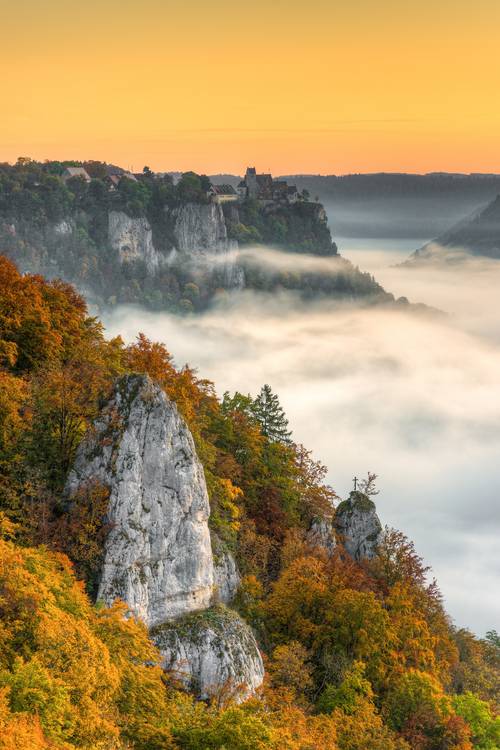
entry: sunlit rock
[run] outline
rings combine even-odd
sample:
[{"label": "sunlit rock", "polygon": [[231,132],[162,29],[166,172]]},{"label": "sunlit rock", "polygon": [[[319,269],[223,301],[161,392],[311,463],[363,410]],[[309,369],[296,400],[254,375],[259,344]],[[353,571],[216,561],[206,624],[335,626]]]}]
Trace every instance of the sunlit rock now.
[{"label": "sunlit rock", "polygon": [[210,508],[204,473],[189,429],[161,388],[144,375],[127,375],[116,383],[112,397],[80,446],[66,488],[68,499],[86,483],[97,481],[111,491],[107,518],[110,528],[105,544],[98,599],[109,605],[119,598],[152,630],[166,668],[185,673],[182,681],[202,697],[223,690],[231,689],[236,700],[244,700],[263,680],[263,668],[261,656],[251,629],[235,612],[219,607],[209,609],[214,602],[230,602],[235,594],[241,580],[231,552],[220,547],[215,567],[208,523]]},{"label": "sunlit rock", "polygon": [[173,623],[167,623],[152,630],[151,636],[161,653],[163,667],[184,684],[190,690],[203,699],[223,693],[240,701],[248,697],[262,684],[264,673],[262,658],[250,627],[234,612],[224,607],[219,606],[193,615],[189,615]]},{"label": "sunlit rock", "polygon": [[67,485],[70,494],[87,481],[96,480],[110,488],[108,519],[111,529],[105,544],[104,561],[98,597],[109,605],[117,598],[124,600],[133,612],[149,626],[210,605],[214,583],[212,553],[208,526],[209,504],[203,469],[198,459],[191,434],[176,408],[161,389],[146,376],[132,375],[119,379],[111,400],[80,447]]}]

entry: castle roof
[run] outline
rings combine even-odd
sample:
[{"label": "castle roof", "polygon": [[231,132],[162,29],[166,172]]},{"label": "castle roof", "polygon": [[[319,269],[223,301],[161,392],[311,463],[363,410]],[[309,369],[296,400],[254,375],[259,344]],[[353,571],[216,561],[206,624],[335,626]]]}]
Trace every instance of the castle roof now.
[{"label": "castle roof", "polygon": [[223,184],[221,185],[212,185],[214,192],[219,195],[232,195],[237,194],[233,186],[229,184]]}]

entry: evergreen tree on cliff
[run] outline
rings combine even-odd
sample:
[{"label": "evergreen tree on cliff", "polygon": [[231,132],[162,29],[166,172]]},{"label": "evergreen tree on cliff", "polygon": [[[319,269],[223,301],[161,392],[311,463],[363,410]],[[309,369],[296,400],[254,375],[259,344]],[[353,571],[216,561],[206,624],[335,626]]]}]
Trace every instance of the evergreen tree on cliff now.
[{"label": "evergreen tree on cliff", "polygon": [[263,434],[271,441],[286,444],[291,444],[291,431],[288,430],[288,421],[281,406],[277,395],[273,393],[271,387],[267,384],[262,387],[260,392],[253,403],[252,410],[255,417],[259,423]]}]

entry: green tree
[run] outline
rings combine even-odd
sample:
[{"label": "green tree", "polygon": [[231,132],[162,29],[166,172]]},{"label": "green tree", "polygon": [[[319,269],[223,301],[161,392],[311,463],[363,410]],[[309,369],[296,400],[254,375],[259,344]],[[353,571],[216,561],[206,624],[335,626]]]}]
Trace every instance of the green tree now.
[{"label": "green tree", "polygon": [[497,750],[500,746],[500,717],[494,717],[488,703],[483,701],[471,692],[467,692],[461,695],[454,696],[452,700],[455,712],[465,720],[470,727],[472,734],[473,746],[482,750]]},{"label": "green tree", "polygon": [[256,398],[253,403],[252,408],[255,417],[259,423],[263,434],[272,442],[282,443],[287,445],[291,443],[291,431],[288,430],[288,421],[280,404],[278,396],[274,394],[270,386],[265,384]]}]

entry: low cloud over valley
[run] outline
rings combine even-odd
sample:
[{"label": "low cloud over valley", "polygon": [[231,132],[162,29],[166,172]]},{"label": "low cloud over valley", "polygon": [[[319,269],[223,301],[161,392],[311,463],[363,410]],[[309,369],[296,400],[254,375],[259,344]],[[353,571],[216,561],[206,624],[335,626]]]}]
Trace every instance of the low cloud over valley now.
[{"label": "low cloud over valley", "polygon": [[469,625],[480,634],[498,625],[500,610],[497,587],[500,574],[498,558],[500,462],[500,325],[498,321],[497,297],[500,279],[500,261],[473,261],[449,269],[396,267],[407,256],[383,247],[355,247],[352,242],[344,251],[346,257],[375,275],[388,291],[444,310],[448,316],[432,316],[392,309],[360,309],[328,303],[306,304],[291,295],[262,296],[242,292],[203,316],[182,318],[123,306],[104,316],[108,332],[132,340],[139,331],[165,343],[179,365],[188,362],[213,381],[221,395],[225,390],[255,393],[267,381],[278,394],[289,418],[295,440],[304,444],[329,467],[329,481],[342,497],[352,488],[352,478],[373,470],[379,474],[380,493],[377,502],[382,522],[401,529],[412,538],[438,579],[448,607],[458,626]]}]

